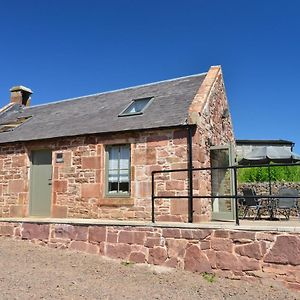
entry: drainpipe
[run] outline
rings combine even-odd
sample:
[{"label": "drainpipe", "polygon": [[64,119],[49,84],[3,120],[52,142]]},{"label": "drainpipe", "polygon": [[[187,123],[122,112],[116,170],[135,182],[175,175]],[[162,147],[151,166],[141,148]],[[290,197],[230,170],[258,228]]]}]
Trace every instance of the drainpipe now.
[{"label": "drainpipe", "polygon": [[193,133],[192,132],[193,128],[190,126],[188,126],[187,129],[187,151],[188,171],[188,221],[189,223],[193,223],[193,165],[192,146],[192,137]]}]

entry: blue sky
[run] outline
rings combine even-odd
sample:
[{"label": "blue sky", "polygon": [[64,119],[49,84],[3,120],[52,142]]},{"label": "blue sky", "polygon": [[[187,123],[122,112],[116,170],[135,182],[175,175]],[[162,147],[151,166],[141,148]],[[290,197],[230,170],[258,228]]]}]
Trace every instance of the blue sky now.
[{"label": "blue sky", "polygon": [[0,93],[1,107],[9,101],[9,87],[20,84],[30,87],[34,92],[31,104],[37,104],[156,81],[207,71],[210,65],[222,64],[236,138],[243,139],[289,139],[296,143],[296,151],[300,152],[300,132],[299,128],[300,108],[300,39],[300,1],[295,0],[283,1],[206,0],[164,1],[153,0],[149,1],[123,0],[115,1],[71,0],[31,0],[21,1],[12,0],[0,2],[0,67]]}]

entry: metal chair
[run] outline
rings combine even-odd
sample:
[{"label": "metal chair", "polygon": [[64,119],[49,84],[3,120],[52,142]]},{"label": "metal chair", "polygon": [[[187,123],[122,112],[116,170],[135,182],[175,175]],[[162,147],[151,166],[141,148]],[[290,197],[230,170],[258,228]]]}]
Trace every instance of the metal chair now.
[{"label": "metal chair", "polygon": [[260,200],[260,197],[257,196],[255,190],[252,188],[244,188],[242,191],[244,198],[243,204],[244,206],[243,219],[245,219],[245,218],[250,211],[253,210],[256,212],[254,216],[254,219],[259,219],[261,216],[261,211],[263,207]]},{"label": "metal chair", "polygon": [[289,188],[283,188],[279,190],[278,196],[275,200],[275,210],[276,214],[279,213],[285,216],[286,220],[289,220],[291,211],[292,209],[296,209],[298,214],[299,214],[299,209],[298,200],[299,194],[298,190],[293,189]]}]

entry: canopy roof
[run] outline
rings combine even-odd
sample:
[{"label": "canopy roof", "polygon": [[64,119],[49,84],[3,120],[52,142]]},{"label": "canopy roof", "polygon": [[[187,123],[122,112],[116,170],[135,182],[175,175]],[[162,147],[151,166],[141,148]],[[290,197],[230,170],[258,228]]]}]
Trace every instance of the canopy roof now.
[{"label": "canopy roof", "polygon": [[280,163],[290,163],[300,161],[300,155],[297,154],[287,149],[279,147],[273,146],[266,146],[262,147],[259,147],[255,149],[249,153],[244,155],[244,157],[238,162],[241,164],[261,164],[273,162]]}]

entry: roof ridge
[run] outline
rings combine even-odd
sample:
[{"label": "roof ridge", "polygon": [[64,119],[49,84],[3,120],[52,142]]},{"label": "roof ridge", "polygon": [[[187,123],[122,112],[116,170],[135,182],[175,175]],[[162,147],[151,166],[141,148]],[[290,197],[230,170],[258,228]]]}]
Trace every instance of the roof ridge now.
[{"label": "roof ridge", "polygon": [[134,86],[107,91],[93,94],[85,95],[77,97],[64,99],[56,101],[39,104],[28,107],[24,107],[26,110],[34,107],[38,107],[55,104],[59,103],[72,101],[77,100],[84,98],[95,96],[112,93],[122,91],[128,90],[136,88],[158,84],[166,82],[169,82],[187,78],[195,77],[207,74],[207,72],[202,72],[204,73],[199,73],[180,77],[164,80]]}]

